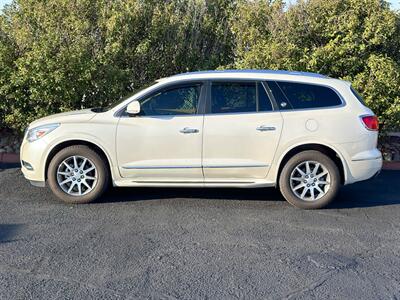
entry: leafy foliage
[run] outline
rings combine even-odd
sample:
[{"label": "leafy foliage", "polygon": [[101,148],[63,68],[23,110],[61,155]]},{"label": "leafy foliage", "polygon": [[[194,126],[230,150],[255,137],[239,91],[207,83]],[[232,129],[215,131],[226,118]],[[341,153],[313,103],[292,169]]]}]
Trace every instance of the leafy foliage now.
[{"label": "leafy foliage", "polygon": [[117,100],[141,85],[162,77],[189,70],[204,69],[213,69],[230,61],[232,52],[228,24],[231,2],[222,0],[208,2],[193,0],[160,1],[152,0],[143,1],[139,0],[20,0],[5,8],[0,18],[0,109],[3,122],[13,128],[22,129],[32,120],[53,113],[86,107],[101,106]]},{"label": "leafy foliage", "polygon": [[221,68],[282,69],[312,71],[351,81],[364,96],[369,106],[378,114],[386,129],[400,128],[400,13],[390,10],[387,2],[380,0],[302,0],[287,8],[282,0],[171,0],[167,1],[145,0],[15,0],[0,13],[0,124],[21,130],[32,120],[53,113],[86,107],[101,106],[117,100],[144,84],[159,78],[186,71]]},{"label": "leafy foliage", "polygon": [[400,129],[400,16],[398,12],[390,10],[387,2],[378,0],[315,0],[301,1],[285,10],[282,1],[259,1],[244,2],[239,6],[231,20],[231,27],[234,34],[236,60],[228,67],[245,68],[283,69],[316,72],[353,82],[354,87],[362,93],[369,107],[377,113],[385,129]]}]

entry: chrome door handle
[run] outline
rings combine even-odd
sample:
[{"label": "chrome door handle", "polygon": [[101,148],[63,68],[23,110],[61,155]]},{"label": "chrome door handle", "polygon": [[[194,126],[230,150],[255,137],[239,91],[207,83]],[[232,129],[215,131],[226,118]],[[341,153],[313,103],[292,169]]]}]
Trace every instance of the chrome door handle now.
[{"label": "chrome door handle", "polygon": [[272,126],[260,125],[262,126],[257,127],[256,130],[261,131],[272,131],[276,130],[276,127]]},{"label": "chrome door handle", "polygon": [[200,132],[198,131],[200,130],[193,128],[186,127],[180,130],[180,132],[184,134],[196,133]]}]

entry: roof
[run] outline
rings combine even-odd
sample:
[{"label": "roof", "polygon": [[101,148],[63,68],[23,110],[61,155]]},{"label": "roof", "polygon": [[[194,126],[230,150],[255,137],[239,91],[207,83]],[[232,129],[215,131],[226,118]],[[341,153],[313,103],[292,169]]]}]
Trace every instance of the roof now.
[{"label": "roof", "polygon": [[244,74],[267,75],[286,75],[301,76],[319,78],[328,78],[328,76],[316,73],[308,72],[295,71],[277,70],[259,70],[249,69],[245,70],[214,70],[202,71],[182,73],[170,77],[175,78],[180,76],[197,75],[201,75],[226,74]]}]

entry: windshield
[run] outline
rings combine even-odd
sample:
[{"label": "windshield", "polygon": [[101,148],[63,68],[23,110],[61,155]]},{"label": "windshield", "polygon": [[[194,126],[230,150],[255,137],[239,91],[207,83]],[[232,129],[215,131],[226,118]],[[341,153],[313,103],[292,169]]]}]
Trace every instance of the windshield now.
[{"label": "windshield", "polygon": [[152,82],[149,84],[145,85],[142,87],[133,91],[134,92],[130,93],[124,97],[104,107],[97,107],[90,109],[94,112],[105,112],[113,108],[126,100],[134,95],[151,86],[157,83],[158,82]]}]

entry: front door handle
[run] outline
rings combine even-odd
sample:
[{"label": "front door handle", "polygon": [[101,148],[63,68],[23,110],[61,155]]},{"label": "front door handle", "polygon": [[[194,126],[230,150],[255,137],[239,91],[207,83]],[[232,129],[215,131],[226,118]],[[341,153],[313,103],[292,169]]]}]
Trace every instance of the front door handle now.
[{"label": "front door handle", "polygon": [[272,126],[260,125],[262,126],[257,127],[256,130],[261,131],[272,131],[276,130],[276,127]]},{"label": "front door handle", "polygon": [[198,129],[186,127],[180,130],[180,132],[184,134],[198,133],[199,131]]}]

